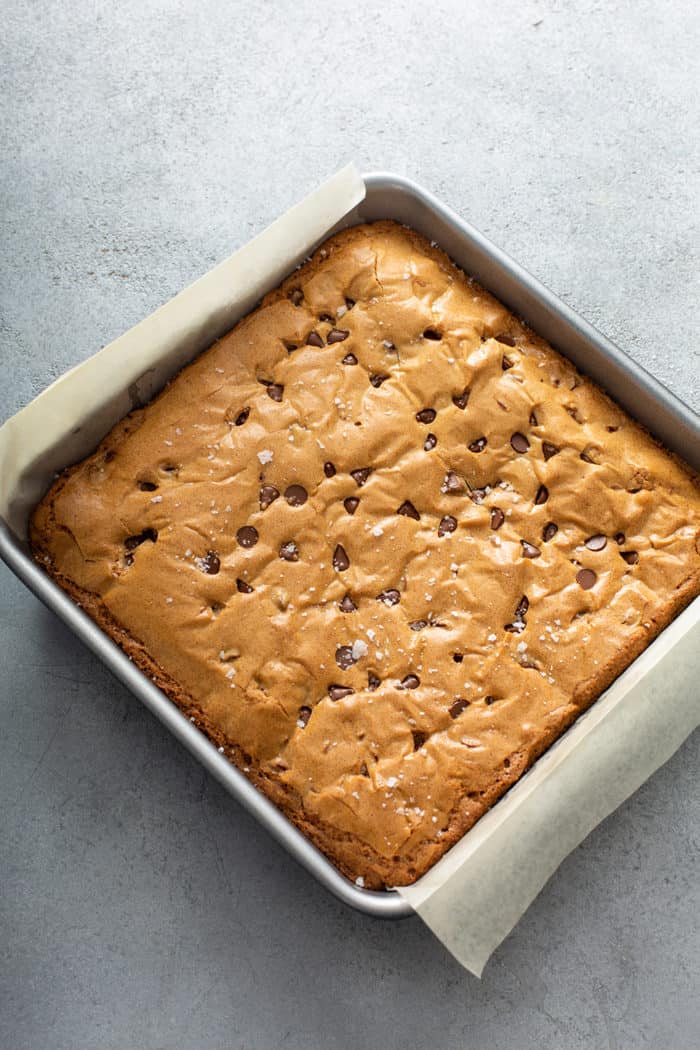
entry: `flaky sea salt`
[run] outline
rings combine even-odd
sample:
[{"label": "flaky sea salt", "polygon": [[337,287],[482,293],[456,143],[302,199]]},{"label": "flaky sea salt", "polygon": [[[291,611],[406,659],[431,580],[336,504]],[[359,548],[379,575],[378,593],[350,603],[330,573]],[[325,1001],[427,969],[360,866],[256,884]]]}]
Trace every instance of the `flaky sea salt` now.
[{"label": "flaky sea salt", "polygon": [[387,778],[386,782],[387,786],[391,788],[395,787],[398,783],[398,779],[392,775],[391,777]]},{"label": "flaky sea salt", "polygon": [[260,463],[264,465],[271,462],[273,458],[273,451],[268,449],[264,449],[257,453],[257,457]]},{"label": "flaky sea salt", "polygon": [[373,535],[377,537],[384,535],[384,530],[378,524],[371,529]]},{"label": "flaky sea salt", "polygon": [[489,635],[487,639],[489,642],[493,642],[497,640],[497,634],[493,633]]},{"label": "flaky sea salt", "polygon": [[365,884],[365,880],[362,876],[358,876],[355,880],[355,884],[360,888],[364,888]]},{"label": "flaky sea salt", "polygon": [[361,639],[358,639],[353,642],[352,649],[352,655],[354,660],[356,661],[367,654],[368,650],[367,644]]}]

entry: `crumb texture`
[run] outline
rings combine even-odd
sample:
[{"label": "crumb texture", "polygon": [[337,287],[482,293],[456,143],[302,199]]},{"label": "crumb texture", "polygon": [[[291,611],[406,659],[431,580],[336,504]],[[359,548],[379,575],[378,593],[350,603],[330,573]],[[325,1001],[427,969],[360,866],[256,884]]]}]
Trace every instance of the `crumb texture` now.
[{"label": "crumb texture", "polygon": [[418,877],[485,811],[700,589],[700,495],[696,479],[575,368],[417,234],[386,221],[339,233],[232,331],[181,373],[154,402],[117,425],[94,454],[62,475],[33,514],[32,545],[38,560],[249,776],[351,877],[371,886],[406,884]]}]

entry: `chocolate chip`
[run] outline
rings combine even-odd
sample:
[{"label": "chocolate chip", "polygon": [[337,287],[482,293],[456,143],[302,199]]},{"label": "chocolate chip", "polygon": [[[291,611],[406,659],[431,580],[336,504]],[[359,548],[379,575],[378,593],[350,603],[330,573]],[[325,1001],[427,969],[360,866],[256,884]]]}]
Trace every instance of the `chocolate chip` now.
[{"label": "chocolate chip", "polygon": [[362,487],[366,482],[372,472],[372,468],[367,467],[354,470],[350,472],[351,476],[355,481],[358,487]]},{"label": "chocolate chip", "polygon": [[341,342],[348,338],[349,334],[350,334],[348,330],[341,330],[334,327],[327,335],[327,344],[331,344]]},{"label": "chocolate chip", "polygon": [[444,479],[441,489],[442,493],[456,493],[464,491],[465,484],[460,476],[453,471],[448,471]]},{"label": "chocolate chip", "polygon": [[303,291],[299,288],[295,288],[288,293],[288,297],[295,306],[299,306],[303,302],[304,298]]},{"label": "chocolate chip", "polygon": [[538,558],[541,554],[540,548],[524,540],[520,540],[521,544],[523,557],[531,559]]},{"label": "chocolate chip", "polygon": [[200,559],[198,564],[202,571],[210,575],[218,574],[220,570],[220,559],[214,550],[208,550],[202,559]]},{"label": "chocolate chip", "polygon": [[412,689],[417,689],[420,684],[420,680],[418,676],[414,674],[409,674],[402,679],[397,688],[413,690]]},{"label": "chocolate chip", "polygon": [[311,709],[307,706],[303,706],[299,709],[297,722],[300,728],[306,727],[311,716]]},{"label": "chocolate chip", "polygon": [[347,497],[343,502],[346,512],[353,516],[359,504],[360,500],[355,497]]},{"label": "chocolate chip", "polygon": [[548,499],[549,493],[547,488],[544,484],[540,485],[536,494],[535,501],[535,505],[541,505],[545,503]]},{"label": "chocolate chip", "polygon": [[483,451],[487,445],[487,438],[483,436],[471,442],[468,447],[472,453],[479,453]]},{"label": "chocolate chip", "polygon": [[470,489],[469,494],[470,499],[477,505],[481,504],[485,498],[487,494],[486,489],[478,488]]},{"label": "chocolate chip", "polygon": [[269,384],[266,390],[268,396],[275,402],[281,402],[283,398],[284,387],[280,384]]},{"label": "chocolate chip", "polygon": [[534,410],[530,413],[529,422],[530,426],[534,427],[538,426],[538,420]]},{"label": "chocolate chip", "polygon": [[497,701],[497,697],[496,697],[492,695],[487,695],[484,699],[485,704],[489,706],[491,705]]},{"label": "chocolate chip", "polygon": [[350,687],[336,684],[331,684],[328,689],[328,693],[331,700],[336,701],[353,694],[355,690]]},{"label": "chocolate chip", "polygon": [[436,411],[431,408],[425,408],[417,412],[415,417],[418,422],[426,424],[432,423],[436,417]]},{"label": "chocolate chip", "polygon": [[259,536],[257,530],[251,526],[243,526],[236,532],[237,540],[240,546],[248,549],[253,547],[257,544]]},{"label": "chocolate chip", "polygon": [[345,298],[345,304],[347,309],[349,310],[353,308],[356,304],[356,301],[350,298],[346,297]]},{"label": "chocolate chip", "polygon": [[510,633],[520,633],[525,630],[526,625],[523,620],[515,620],[515,621],[504,626],[504,630]]},{"label": "chocolate chip", "polygon": [[279,557],[283,560],[290,562],[298,562],[300,556],[298,546],[292,541],[287,541],[280,546]]},{"label": "chocolate chip", "polygon": [[429,433],[427,436],[423,447],[425,451],[429,451],[435,448],[437,444],[437,438],[435,434]]},{"label": "chocolate chip", "polygon": [[370,382],[373,387],[378,388],[387,380],[391,377],[386,374],[371,374],[369,378]]},{"label": "chocolate chip", "polygon": [[514,362],[505,355],[502,356],[501,364],[502,370],[505,371],[511,369],[513,366]]},{"label": "chocolate chip", "polygon": [[242,426],[246,422],[249,417],[251,408],[247,407],[239,412],[234,421],[234,426]]},{"label": "chocolate chip", "polygon": [[464,655],[463,653],[455,652],[453,655],[453,661],[457,663],[462,663],[464,659]]},{"label": "chocolate chip", "polygon": [[492,530],[498,530],[503,524],[505,520],[505,516],[503,512],[500,508],[494,508],[491,510],[490,521],[490,526]]},{"label": "chocolate chip", "polygon": [[502,344],[512,347],[516,346],[516,342],[514,338],[509,335],[505,333],[501,333],[494,336],[494,339]]},{"label": "chocolate chip", "polygon": [[347,554],[343,546],[339,544],[336,547],[333,554],[333,566],[336,571],[343,572],[349,568],[350,562]]},{"label": "chocolate chip", "polygon": [[455,531],[457,527],[457,520],[452,516],[446,515],[441,518],[438,528],[438,536],[442,537]]},{"label": "chocolate chip", "polygon": [[314,330],[312,330],[309,334],[306,339],[306,344],[318,348],[322,348],[324,344],[323,340],[319,333]]},{"label": "chocolate chip", "polygon": [[241,593],[248,594],[253,592],[253,587],[248,584],[247,582],[240,578],[237,578],[236,582],[237,590]]},{"label": "chocolate chip", "polygon": [[588,463],[596,465],[599,464],[602,450],[594,445],[588,444],[580,454],[580,459]]},{"label": "chocolate chip", "polygon": [[380,678],[375,674],[369,671],[368,676],[368,688],[370,691],[374,691],[378,688],[381,683]]},{"label": "chocolate chip", "polygon": [[278,498],[280,494],[278,489],[271,485],[263,485],[260,490],[259,495],[259,501],[260,509],[264,511]]},{"label": "chocolate chip", "polygon": [[468,388],[466,388],[459,394],[453,395],[452,400],[454,405],[463,411],[467,406],[469,399],[470,392]]},{"label": "chocolate chip", "polygon": [[449,709],[449,714],[452,719],[456,719],[469,705],[469,701],[458,697],[452,704]]},{"label": "chocolate chip", "polygon": [[607,546],[607,537],[602,534],[595,534],[585,540],[585,546],[592,551],[601,551]]},{"label": "chocolate chip", "polygon": [[554,536],[558,531],[558,527],[554,522],[550,522],[545,525],[543,532],[543,542],[549,542]]},{"label": "chocolate chip", "polygon": [[325,323],[334,324],[335,318],[331,315],[327,313],[322,313],[318,315],[318,320]]},{"label": "chocolate chip", "polygon": [[143,543],[147,541],[155,543],[157,539],[157,531],[152,528],[148,527],[139,534],[127,537],[124,542],[124,546],[127,552],[132,552]]},{"label": "chocolate chip", "polygon": [[358,360],[356,356],[352,353],[348,353],[342,360],[342,364],[348,366],[358,365]]},{"label": "chocolate chip", "polygon": [[298,484],[294,484],[285,489],[285,498],[290,506],[297,507],[302,506],[307,500],[308,494],[305,488]]},{"label": "chocolate chip", "polygon": [[394,589],[388,589],[383,591],[377,596],[377,600],[382,602],[388,606],[394,606],[400,602],[400,594],[398,590]]},{"label": "chocolate chip", "polygon": [[639,559],[639,555],[637,551],[633,550],[627,551],[621,551],[620,554],[623,559],[626,563],[630,565],[634,565],[638,563]]},{"label": "chocolate chip", "polygon": [[528,451],[529,447],[530,447],[529,442],[525,435],[520,432],[516,432],[511,436],[510,443],[516,453],[522,454]]},{"label": "chocolate chip", "polygon": [[290,342],[286,340],[283,340],[283,344],[289,355],[298,349],[298,344]]},{"label": "chocolate chip", "polygon": [[420,520],[420,515],[413,504],[410,501],[406,500],[400,506],[397,511],[398,514],[409,517],[415,520]]},{"label": "chocolate chip", "polygon": [[147,481],[141,481],[138,486],[141,491],[152,492],[156,490],[158,486],[155,483]]},{"label": "chocolate chip", "polygon": [[335,656],[336,662],[340,669],[347,670],[357,662],[353,654],[353,650],[351,646],[341,646],[336,649]]},{"label": "chocolate chip", "polygon": [[423,338],[430,340],[439,341],[442,337],[441,333],[436,329],[431,327],[426,329],[423,333]]},{"label": "chocolate chip", "polygon": [[624,532],[617,532],[614,538],[616,543],[620,545],[624,544],[626,538]]},{"label": "chocolate chip", "polygon": [[427,627],[429,622],[425,620],[418,620],[410,623],[409,624],[410,629],[417,632]]},{"label": "chocolate chip", "polygon": [[350,595],[346,594],[341,600],[338,604],[341,611],[345,613],[349,613],[353,611],[356,611],[357,607]]},{"label": "chocolate chip", "polygon": [[547,461],[551,458],[559,453],[560,449],[556,446],[548,442],[543,441],[542,446],[544,460]]},{"label": "chocolate chip", "polygon": [[589,569],[585,568],[580,570],[579,570],[576,576],[576,580],[583,589],[587,590],[592,588],[596,582],[597,578],[596,573]]},{"label": "chocolate chip", "polygon": [[418,731],[414,730],[412,733],[413,741],[413,745],[414,751],[416,751],[423,747],[426,742],[428,738],[428,734],[422,731]]}]

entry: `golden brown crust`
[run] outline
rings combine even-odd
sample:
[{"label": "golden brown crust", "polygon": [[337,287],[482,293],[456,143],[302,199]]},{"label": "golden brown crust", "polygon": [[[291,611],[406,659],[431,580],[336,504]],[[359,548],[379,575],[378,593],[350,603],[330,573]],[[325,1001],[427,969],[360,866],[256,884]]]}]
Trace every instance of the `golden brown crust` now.
[{"label": "golden brown crust", "polygon": [[603,393],[415,232],[386,221],[338,233],[237,327],[178,376],[150,406],[126,417],[89,458],[64,473],[38,505],[30,527],[35,558],[162,689],[348,876],[372,886],[408,884],[430,867],[534,761],[700,590],[700,501],[696,476],[655,442]]}]

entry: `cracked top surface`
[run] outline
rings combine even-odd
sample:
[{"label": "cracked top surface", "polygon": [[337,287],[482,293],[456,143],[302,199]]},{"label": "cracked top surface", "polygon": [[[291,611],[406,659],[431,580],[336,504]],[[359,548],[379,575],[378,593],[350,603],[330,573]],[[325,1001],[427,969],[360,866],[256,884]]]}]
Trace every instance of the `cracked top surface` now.
[{"label": "cracked top surface", "polygon": [[239,325],[177,377],[157,400],[116,427],[96,453],[60,478],[35,512],[31,537],[38,559],[111,631],[142,666],[159,665],[166,690],[346,873],[370,885],[409,883],[439,857],[699,589],[700,494],[690,474],[588,380],[418,235],[388,221],[340,233]]}]

